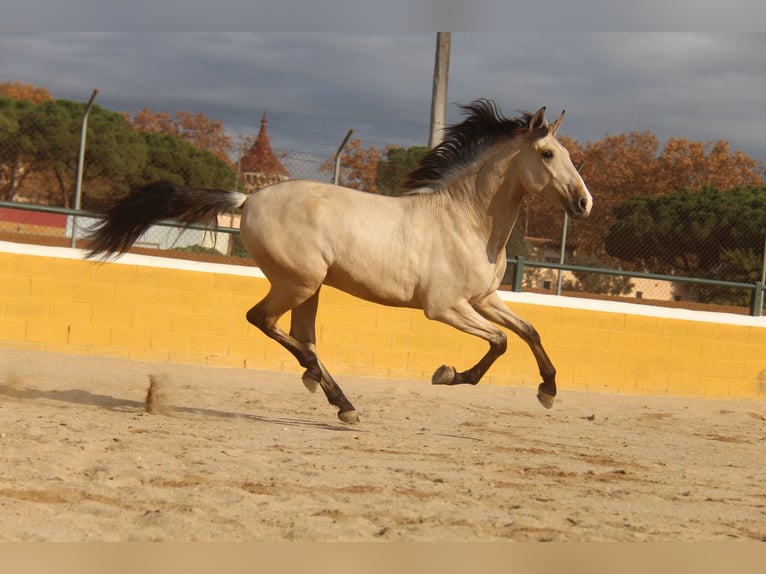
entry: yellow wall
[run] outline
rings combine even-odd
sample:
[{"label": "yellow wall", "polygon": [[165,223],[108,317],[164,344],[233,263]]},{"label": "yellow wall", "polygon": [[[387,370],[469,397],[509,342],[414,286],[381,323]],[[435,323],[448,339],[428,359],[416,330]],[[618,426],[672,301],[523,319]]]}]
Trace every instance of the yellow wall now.
[{"label": "yellow wall", "polygon": [[[0,346],[25,347],[58,352],[123,357],[139,360],[301,372],[293,357],[246,322],[243,314],[266,293],[269,284],[263,278],[123,263],[100,264],[66,257],[0,252]],[[720,322],[715,314],[694,315],[716,317],[716,322],[640,315],[622,311],[601,311],[555,306],[516,302],[511,305],[516,313],[535,324],[556,367],[560,392],[569,389],[741,398],[766,398],[766,319],[736,324]],[[434,369],[446,361],[462,369],[472,366],[488,348],[484,342],[427,319],[418,311],[383,307],[356,299],[329,288],[323,288],[318,319],[318,349],[325,365],[335,374],[429,380]],[[498,360],[485,378],[485,383],[536,386],[540,380],[532,355],[523,343],[510,334],[508,353]]]}]

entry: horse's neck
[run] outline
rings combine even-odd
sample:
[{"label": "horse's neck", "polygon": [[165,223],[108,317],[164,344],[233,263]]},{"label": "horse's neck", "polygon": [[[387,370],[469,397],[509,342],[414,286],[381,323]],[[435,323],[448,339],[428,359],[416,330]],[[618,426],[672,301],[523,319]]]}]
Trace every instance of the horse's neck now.
[{"label": "horse's neck", "polygon": [[522,192],[518,176],[515,169],[515,154],[498,154],[491,156],[474,170],[450,186],[450,194],[453,200],[462,204],[463,208],[467,209],[478,233],[482,234],[486,240],[488,257],[493,258],[503,253],[518,215],[522,198]]}]

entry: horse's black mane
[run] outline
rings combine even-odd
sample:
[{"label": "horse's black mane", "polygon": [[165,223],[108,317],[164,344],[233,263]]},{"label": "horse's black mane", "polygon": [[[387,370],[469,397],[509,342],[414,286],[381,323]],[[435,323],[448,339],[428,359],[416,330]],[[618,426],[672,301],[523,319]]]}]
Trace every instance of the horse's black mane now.
[{"label": "horse's black mane", "polygon": [[442,142],[423,157],[418,168],[411,172],[404,185],[406,190],[415,190],[425,188],[434,190],[442,187],[464,169],[475,161],[490,147],[502,139],[513,138],[520,129],[528,126],[532,115],[525,112],[519,117],[514,119],[504,117],[499,111],[494,101],[486,99],[478,99],[469,104],[459,106],[468,117],[461,123],[446,128]]}]

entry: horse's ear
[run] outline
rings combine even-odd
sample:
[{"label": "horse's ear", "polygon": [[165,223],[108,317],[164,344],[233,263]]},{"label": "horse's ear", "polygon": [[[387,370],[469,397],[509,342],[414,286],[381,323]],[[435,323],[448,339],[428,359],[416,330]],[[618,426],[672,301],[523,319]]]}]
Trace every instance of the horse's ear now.
[{"label": "horse's ear", "polygon": [[544,115],[545,113],[546,107],[542,107],[533,115],[530,121],[528,126],[530,130],[535,130],[539,128],[546,128],[546,123]]},{"label": "horse's ear", "polygon": [[561,125],[563,121],[565,115],[565,111],[563,109],[561,114],[553,123],[549,125],[549,129],[552,135],[555,136]]}]

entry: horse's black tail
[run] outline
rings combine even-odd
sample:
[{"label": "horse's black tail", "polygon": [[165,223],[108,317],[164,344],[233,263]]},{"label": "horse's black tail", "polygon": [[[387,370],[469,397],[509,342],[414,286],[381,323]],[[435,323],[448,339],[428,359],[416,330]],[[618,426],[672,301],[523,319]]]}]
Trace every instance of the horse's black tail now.
[{"label": "horse's black tail", "polygon": [[158,181],[135,190],[125,197],[115,202],[107,211],[104,219],[90,228],[87,236],[91,241],[87,257],[91,258],[102,254],[104,259],[126,252],[143,233],[154,224],[162,220],[175,220],[186,225],[197,223],[215,226],[217,214],[242,206],[248,195],[239,192],[211,189],[198,189],[190,188],[168,181]]}]

